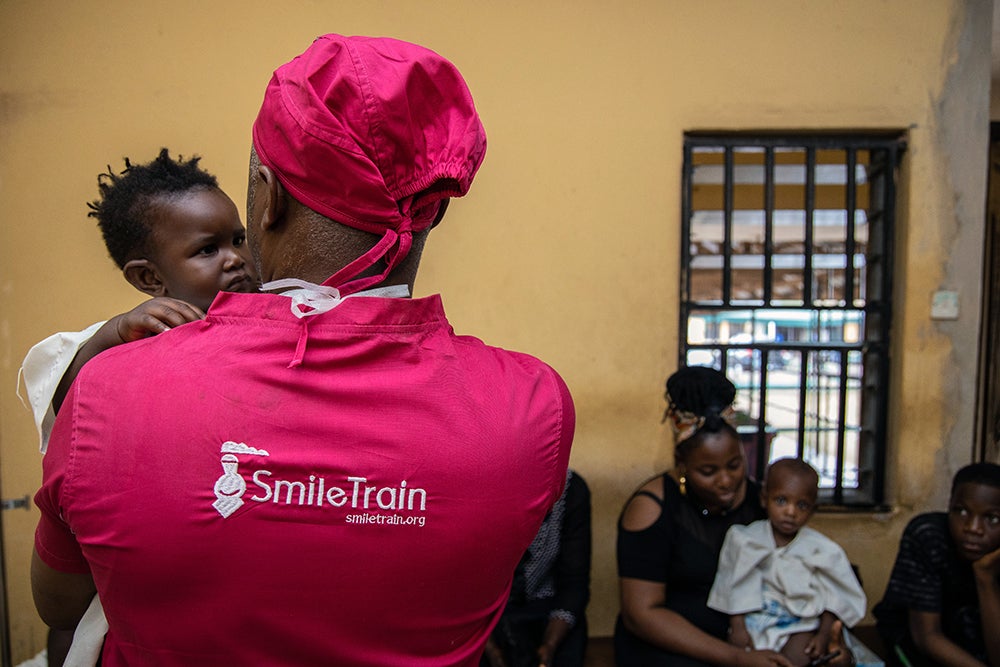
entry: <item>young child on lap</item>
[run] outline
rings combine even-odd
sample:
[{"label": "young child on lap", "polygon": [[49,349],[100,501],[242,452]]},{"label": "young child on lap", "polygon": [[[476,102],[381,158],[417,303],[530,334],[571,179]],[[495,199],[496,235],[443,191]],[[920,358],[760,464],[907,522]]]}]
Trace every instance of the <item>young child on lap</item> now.
[{"label": "young child on lap", "polygon": [[[258,289],[257,275],[246,244],[246,234],[234,202],[219,188],[215,177],[198,166],[200,158],[173,160],[164,147],[157,158],[143,165],[132,165],[127,158],[121,175],[110,172],[97,177],[101,199],[90,203],[90,217],[96,217],[109,253],[129,283],[152,298],[127,312],[78,332],[56,333],[30,349],[20,369],[39,433],[41,450],[44,454],[54,418],[73,380],[86,362],[108,348],[140,339],[201,318],[219,291],[254,292]],[[78,628],[75,640],[72,630],[52,630],[49,639],[49,665],[62,665],[68,649],[70,665],[95,664],[106,627],[97,597]]]},{"label": "young child on lap", "polygon": [[1000,665],[1000,464],[976,463],[964,467],[954,474],[948,512],[931,512],[915,516],[905,528],[884,597],[873,609],[880,635],[890,651],[886,664],[910,666],[941,665],[946,667]]},{"label": "young child on lap", "polygon": [[796,665],[807,665],[824,654],[836,619],[851,627],[864,617],[867,599],[841,546],[806,525],[816,508],[819,477],[815,470],[801,459],[787,458],[773,462],[767,469],[761,496],[768,518],[745,526],[734,526],[728,531],[720,556],[718,572],[707,602],[710,607],[730,615],[730,643],[750,649],[778,650]]}]

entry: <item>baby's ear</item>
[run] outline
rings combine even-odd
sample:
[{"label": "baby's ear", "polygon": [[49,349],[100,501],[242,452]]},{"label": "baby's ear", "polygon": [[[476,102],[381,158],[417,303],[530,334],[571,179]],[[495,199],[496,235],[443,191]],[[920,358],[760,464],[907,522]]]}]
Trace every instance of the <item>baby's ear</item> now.
[{"label": "baby's ear", "polygon": [[136,259],[128,261],[123,268],[123,273],[126,280],[138,290],[151,296],[165,296],[165,288],[154,263],[146,259]]}]

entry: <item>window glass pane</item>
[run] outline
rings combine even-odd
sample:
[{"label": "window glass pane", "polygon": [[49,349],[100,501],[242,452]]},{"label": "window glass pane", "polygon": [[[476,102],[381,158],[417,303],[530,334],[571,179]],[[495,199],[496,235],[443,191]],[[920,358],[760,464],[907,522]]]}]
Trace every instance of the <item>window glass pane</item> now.
[{"label": "window glass pane", "polygon": [[768,356],[766,404],[766,419],[769,443],[768,461],[799,455],[800,397],[800,371],[803,352],[795,350],[772,350]]},{"label": "window glass pane", "polygon": [[686,365],[691,366],[706,366],[715,368],[721,371],[721,350],[710,348],[688,348],[686,355]]},{"label": "window glass pane", "polygon": [[729,312],[716,309],[693,309],[688,317],[687,328],[687,338],[688,344],[700,345],[724,342],[728,339],[729,323]]},{"label": "window glass pane", "polygon": [[731,244],[732,252],[732,300],[733,304],[764,305],[763,271],[764,267],[766,226],[765,221],[765,154],[762,148],[752,147],[738,147],[733,151],[734,171],[733,203]]},{"label": "window glass pane", "polygon": [[847,222],[846,207],[846,152],[838,150],[821,150],[816,153],[814,206],[812,248],[813,256],[813,295],[815,305],[837,306],[846,304],[845,294],[847,262],[845,258]]},{"label": "window glass pane", "polygon": [[691,260],[689,271],[689,287],[692,300],[696,302],[712,302],[721,303],[723,298],[723,246],[725,241],[724,208],[724,153],[719,149],[694,148],[692,153],[690,237],[688,243]]},{"label": "window glass pane", "polygon": [[805,211],[801,210],[774,211],[774,252],[770,259],[773,273],[773,305],[804,306],[804,282],[803,278],[804,262],[803,251],[805,243]]},{"label": "window glass pane", "polygon": [[840,388],[840,371],[841,353],[831,350],[810,352],[805,397],[803,458],[815,467],[820,474],[820,487],[832,487],[836,480],[838,440],[839,436]]},{"label": "window glass pane", "polygon": [[805,150],[800,148],[776,148],[775,153],[775,209],[772,215],[774,252],[771,258],[773,277],[773,305],[804,305],[804,278],[805,222],[805,183],[806,179]]},{"label": "window glass pane", "polygon": [[849,305],[856,308],[862,307],[866,304],[867,284],[866,257],[868,250],[868,240],[869,228],[867,216],[865,210],[856,210],[854,218],[855,226],[855,243],[852,267],[854,272],[853,297]]},{"label": "window glass pane", "polygon": [[859,470],[861,466],[860,445],[862,394],[862,353],[858,351],[851,351],[847,353],[848,366],[848,380],[846,396],[846,408],[844,418],[844,446],[842,466],[843,484],[844,489],[857,489],[859,484]]},{"label": "window glass pane", "polygon": [[703,212],[693,215],[691,225],[689,282],[692,301],[702,303],[723,303],[723,240],[724,229],[721,212]]}]

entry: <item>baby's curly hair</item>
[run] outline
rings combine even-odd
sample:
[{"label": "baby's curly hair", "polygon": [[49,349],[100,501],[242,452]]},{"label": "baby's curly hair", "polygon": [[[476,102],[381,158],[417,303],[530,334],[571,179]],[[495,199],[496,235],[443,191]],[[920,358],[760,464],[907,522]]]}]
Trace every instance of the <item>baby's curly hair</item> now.
[{"label": "baby's curly hair", "polygon": [[152,229],[147,218],[158,197],[174,195],[198,188],[219,188],[216,177],[197,166],[201,157],[195,156],[185,161],[182,156],[172,159],[167,148],[162,148],[157,158],[147,164],[133,165],[128,158],[124,158],[125,168],[120,174],[115,174],[109,164],[108,171],[97,176],[100,199],[88,203],[88,217],[96,218],[106,246],[113,261],[121,268],[130,260],[141,256],[148,251],[147,242]]}]

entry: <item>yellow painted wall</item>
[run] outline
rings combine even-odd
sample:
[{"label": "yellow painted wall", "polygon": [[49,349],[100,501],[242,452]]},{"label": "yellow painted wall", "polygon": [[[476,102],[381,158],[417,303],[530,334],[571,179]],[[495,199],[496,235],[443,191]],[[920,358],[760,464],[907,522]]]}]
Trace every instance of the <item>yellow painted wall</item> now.
[{"label": "yellow painted wall", "polygon": [[[84,203],[96,196],[96,173],[128,156],[150,160],[162,145],[186,155],[196,152],[238,203],[244,199],[249,129],[271,71],[323,32],[388,35],[423,43],[453,59],[469,81],[490,138],[487,158],[468,199],[454,203],[445,224],[432,234],[417,292],[442,292],[456,330],[538,355],[562,371],[577,401],[578,433],[572,463],[591,484],[594,504],[593,635],[610,635],[617,606],[614,548],[614,521],[630,489],[670,463],[670,435],[661,424],[663,379],[676,367],[681,148],[685,129],[909,128],[909,146],[903,171],[893,361],[889,491],[897,513],[819,517],[815,524],[841,542],[861,568],[872,602],[881,595],[900,530],[911,513],[942,506],[951,473],[971,458],[989,99],[990,1],[954,0],[683,0],[496,2],[389,0],[351,3],[307,1],[174,2],[0,0],[0,490],[6,499],[33,493],[39,480],[39,455],[30,414],[13,394],[19,362],[31,344],[56,330],[78,328],[139,303],[140,295],[125,285],[107,256]],[[27,567],[36,510],[3,512],[14,663],[42,649],[45,632],[31,605]],[[953,323],[929,320],[930,294],[940,287],[960,291],[961,317]]]}]

